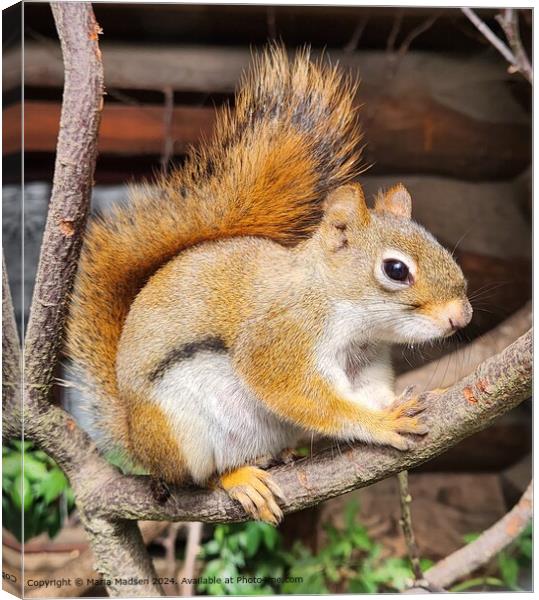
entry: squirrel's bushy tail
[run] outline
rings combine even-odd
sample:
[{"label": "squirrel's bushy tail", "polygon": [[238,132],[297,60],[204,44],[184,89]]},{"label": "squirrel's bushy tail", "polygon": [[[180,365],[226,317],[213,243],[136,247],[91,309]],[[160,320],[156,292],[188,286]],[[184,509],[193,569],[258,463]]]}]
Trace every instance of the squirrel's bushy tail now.
[{"label": "squirrel's bushy tail", "polygon": [[212,140],[191,151],[184,166],[154,183],[132,191],[130,203],[92,221],[86,234],[68,322],[68,354],[91,387],[94,404],[92,411],[98,427],[123,446],[127,440],[127,421],[118,397],[116,378],[116,354],[123,324],[133,300],[150,276],[182,250],[204,241],[235,236],[263,236],[286,244],[293,243],[311,232],[319,219],[322,201],[329,190],[350,181],[359,172],[360,136],[353,104],[356,85],[336,68],[310,59],[308,51],[302,51],[290,60],[282,47],[273,47],[255,58],[237,93],[234,111],[226,108],[219,112]]}]

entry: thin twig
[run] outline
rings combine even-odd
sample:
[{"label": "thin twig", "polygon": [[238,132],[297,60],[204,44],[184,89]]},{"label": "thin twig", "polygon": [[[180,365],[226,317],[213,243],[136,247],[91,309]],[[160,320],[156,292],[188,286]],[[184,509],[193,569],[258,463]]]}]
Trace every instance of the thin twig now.
[{"label": "thin twig", "polygon": [[398,474],[399,489],[401,509],[401,518],[400,522],[405,539],[415,581],[423,580],[423,573],[420,564],[420,560],[412,524],[412,520],[410,507],[412,499],[409,491],[408,478],[408,471],[403,471]]},{"label": "thin twig", "polygon": [[175,556],[176,543],[179,531],[183,527],[183,523],[171,523],[166,534],[161,541],[161,544],[165,550],[165,561],[167,576],[172,577],[174,573],[176,565],[176,554]]},{"label": "thin twig", "polygon": [[520,34],[518,14],[515,9],[505,9],[502,13],[496,16],[496,20],[500,23],[512,50],[515,59],[514,70],[519,72],[531,83],[533,83],[533,71],[529,60],[523,46]]},{"label": "thin twig", "polygon": [[195,587],[193,582],[195,575],[197,557],[200,551],[200,543],[202,535],[203,524],[200,522],[192,522],[188,524],[188,532],[185,556],[184,564],[177,576],[180,596],[189,597],[194,595]]},{"label": "thin twig", "polygon": [[528,487],[514,508],[491,527],[482,533],[476,540],[461,548],[442,560],[425,572],[424,579],[430,584],[446,588],[458,580],[470,574],[490,561],[494,556],[500,552],[517,538],[529,523],[532,517],[532,506],[533,486],[531,482]]},{"label": "thin twig", "polygon": [[440,16],[440,13],[435,13],[437,14],[431,16],[426,19],[421,23],[414,28],[408,33],[398,49],[398,55],[402,57],[409,50],[410,46],[415,39],[423,33],[430,29]]},{"label": "thin twig", "polygon": [[171,523],[165,536],[159,541],[165,550],[165,565],[166,577],[169,579],[163,585],[166,595],[173,596],[177,595],[177,586],[174,582],[174,577],[176,569],[176,544],[179,532],[186,524],[180,522],[176,523]]},{"label": "thin twig", "polygon": [[[395,48],[396,38],[402,22],[402,12],[400,15],[400,21],[396,21],[389,37],[387,49],[388,57],[388,77],[394,77],[401,62],[415,39],[430,28],[438,18],[439,14],[432,15],[410,31],[395,52]],[[398,22],[398,28],[395,26]]]},{"label": "thin twig", "polygon": [[508,46],[483,22],[473,10],[467,7],[462,7],[461,10],[486,39],[496,48],[509,63],[515,64],[516,60],[515,57]]},{"label": "thin twig", "polygon": [[357,48],[362,35],[368,22],[369,18],[368,16],[364,16],[363,18],[359,19],[349,40],[343,48],[343,52],[348,53],[354,52]]},{"label": "thin twig", "polygon": [[386,50],[388,54],[393,54],[394,52],[396,41],[402,25],[403,15],[403,11],[400,9],[394,17],[393,24],[389,35],[387,41]]},{"label": "thin twig", "polygon": [[533,73],[531,65],[526,53],[523,47],[519,31],[518,18],[516,11],[512,9],[508,9],[496,17],[502,28],[511,48],[510,48],[482,21],[472,9],[463,6],[461,10],[482,34],[502,55],[510,64],[509,72],[519,72],[531,83],[533,83]]}]

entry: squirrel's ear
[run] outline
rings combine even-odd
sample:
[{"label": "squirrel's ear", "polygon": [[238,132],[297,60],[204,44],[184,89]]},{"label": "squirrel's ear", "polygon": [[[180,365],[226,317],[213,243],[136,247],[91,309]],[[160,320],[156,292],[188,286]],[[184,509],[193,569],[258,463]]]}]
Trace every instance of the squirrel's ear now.
[{"label": "squirrel's ear", "polygon": [[337,223],[341,221],[346,224],[351,224],[355,221],[361,224],[368,224],[370,217],[363,191],[359,184],[348,184],[339,187],[328,194],[324,204],[324,221],[328,222]]},{"label": "squirrel's ear", "polygon": [[348,184],[340,187],[329,193],[324,204],[324,215],[321,228],[324,239],[333,250],[338,250],[348,246],[348,240],[349,230],[356,225],[363,226],[368,224],[370,220],[370,215],[365,200],[363,190],[359,184]]},{"label": "squirrel's ear", "polygon": [[408,190],[400,183],[390,188],[386,193],[380,191],[377,195],[375,201],[375,211],[383,213],[389,213],[398,217],[410,219],[412,204],[411,197]]}]

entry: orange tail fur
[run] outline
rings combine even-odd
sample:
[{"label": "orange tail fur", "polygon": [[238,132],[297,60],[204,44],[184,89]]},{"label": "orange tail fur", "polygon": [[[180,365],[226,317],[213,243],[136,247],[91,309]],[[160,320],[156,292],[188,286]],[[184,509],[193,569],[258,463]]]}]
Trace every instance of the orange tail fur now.
[{"label": "orange tail fur", "polygon": [[132,191],[131,202],[91,221],[86,236],[74,290],[68,325],[68,351],[82,377],[90,385],[94,404],[92,411],[97,427],[121,445],[125,443],[127,432],[126,418],[118,398],[115,367],[117,348],[123,324],[134,298],[151,275],[182,250],[205,241],[234,236],[264,236],[287,245],[310,233],[320,217],[322,201],[329,190],[353,179],[359,173],[360,135],[353,105],[356,85],[334,67],[310,61],[307,50],[290,59],[281,47],[273,47],[255,59],[250,71],[243,79],[236,97],[235,111],[226,108],[219,113],[213,138],[199,150],[191,150],[184,166],[154,183]]}]

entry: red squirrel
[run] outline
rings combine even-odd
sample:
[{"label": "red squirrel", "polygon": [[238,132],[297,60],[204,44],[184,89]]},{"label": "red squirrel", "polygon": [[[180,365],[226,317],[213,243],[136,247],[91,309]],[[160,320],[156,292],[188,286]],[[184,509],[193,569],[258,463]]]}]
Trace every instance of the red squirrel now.
[{"label": "red squirrel", "polygon": [[91,221],[87,231],[68,321],[68,352],[90,389],[96,424],[150,473],[171,483],[193,481],[200,485],[219,485],[254,518],[277,524],[281,517],[281,492],[269,474],[257,466],[259,456],[276,454],[313,434],[409,449],[413,443],[410,435],[428,432],[419,414],[425,408],[414,398],[396,399],[390,356],[391,344],[421,342],[447,336],[468,323],[472,314],[463,274],[449,252],[411,218],[411,197],[402,184],[379,193],[371,210],[356,179],[361,169],[360,131],[354,106],[355,84],[335,67],[311,60],[307,50],[290,59],[282,48],[274,47],[255,58],[236,95],[235,111],[225,107],[219,112],[212,140],[191,152],[183,166],[132,193],[131,202]]}]

